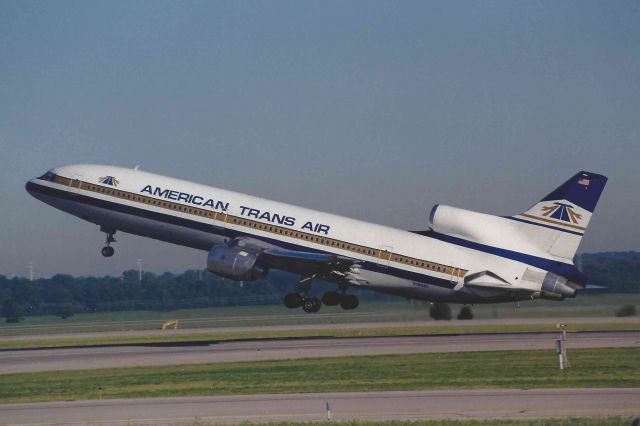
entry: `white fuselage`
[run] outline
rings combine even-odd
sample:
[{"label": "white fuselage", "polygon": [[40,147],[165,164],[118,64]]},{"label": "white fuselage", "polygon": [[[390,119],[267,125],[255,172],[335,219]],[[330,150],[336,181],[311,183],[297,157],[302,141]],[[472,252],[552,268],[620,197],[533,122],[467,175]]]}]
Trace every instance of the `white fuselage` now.
[{"label": "white fuselage", "polygon": [[411,232],[334,215],[248,195],[137,170],[101,165],[73,165],[50,170],[56,179],[32,179],[27,186],[28,191],[37,198],[61,210],[103,227],[203,250],[239,237],[250,237],[269,246],[311,252],[329,253],[359,260],[350,284],[413,298],[468,303],[475,303],[516,300],[522,296],[491,290],[470,289],[463,285],[464,276],[479,271],[500,271],[500,276],[515,288],[527,285],[520,279],[526,270],[543,271],[518,260]]}]

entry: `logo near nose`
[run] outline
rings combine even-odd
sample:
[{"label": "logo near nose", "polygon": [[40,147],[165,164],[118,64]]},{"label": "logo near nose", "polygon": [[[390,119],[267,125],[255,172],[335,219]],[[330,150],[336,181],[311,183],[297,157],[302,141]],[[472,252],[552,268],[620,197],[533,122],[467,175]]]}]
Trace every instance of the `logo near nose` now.
[{"label": "logo near nose", "polygon": [[99,182],[107,185],[114,186],[118,186],[119,182],[115,177],[111,176],[105,176],[99,178]]}]

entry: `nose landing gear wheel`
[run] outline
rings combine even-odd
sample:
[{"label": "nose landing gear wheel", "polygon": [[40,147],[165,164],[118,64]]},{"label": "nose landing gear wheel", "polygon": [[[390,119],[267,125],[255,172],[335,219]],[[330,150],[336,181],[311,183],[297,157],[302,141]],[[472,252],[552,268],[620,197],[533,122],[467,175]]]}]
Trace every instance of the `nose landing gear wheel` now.
[{"label": "nose landing gear wheel", "polygon": [[101,252],[104,257],[109,257],[113,256],[114,252],[114,248],[110,246],[106,246],[101,249]]},{"label": "nose landing gear wheel", "polygon": [[105,257],[112,257],[114,253],[114,249],[110,245],[111,243],[116,241],[114,237],[116,230],[105,226],[101,226],[100,231],[106,233],[106,239],[105,246],[101,250],[101,254]]},{"label": "nose landing gear wheel", "polygon": [[308,313],[313,313],[318,312],[321,306],[321,302],[318,298],[312,297],[310,298],[304,299],[303,305],[302,306],[304,311]]}]

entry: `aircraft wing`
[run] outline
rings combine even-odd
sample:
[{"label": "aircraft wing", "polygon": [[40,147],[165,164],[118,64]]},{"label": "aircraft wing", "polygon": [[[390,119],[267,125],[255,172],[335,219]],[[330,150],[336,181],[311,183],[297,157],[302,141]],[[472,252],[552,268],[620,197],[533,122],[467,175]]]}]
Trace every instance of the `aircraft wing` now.
[{"label": "aircraft wing", "polygon": [[334,273],[343,274],[349,271],[358,261],[347,257],[322,253],[307,252],[274,248],[262,250],[259,256],[260,262],[268,266],[292,272],[304,274],[316,274],[321,275]]}]

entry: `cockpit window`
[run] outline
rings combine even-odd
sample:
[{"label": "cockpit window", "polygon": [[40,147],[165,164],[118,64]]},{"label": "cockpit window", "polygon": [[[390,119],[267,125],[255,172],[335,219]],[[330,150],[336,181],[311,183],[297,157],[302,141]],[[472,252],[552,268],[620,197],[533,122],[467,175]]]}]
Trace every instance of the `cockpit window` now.
[{"label": "cockpit window", "polygon": [[56,175],[51,172],[48,172],[46,173],[40,177],[39,178],[39,179],[53,182],[55,179]]}]

